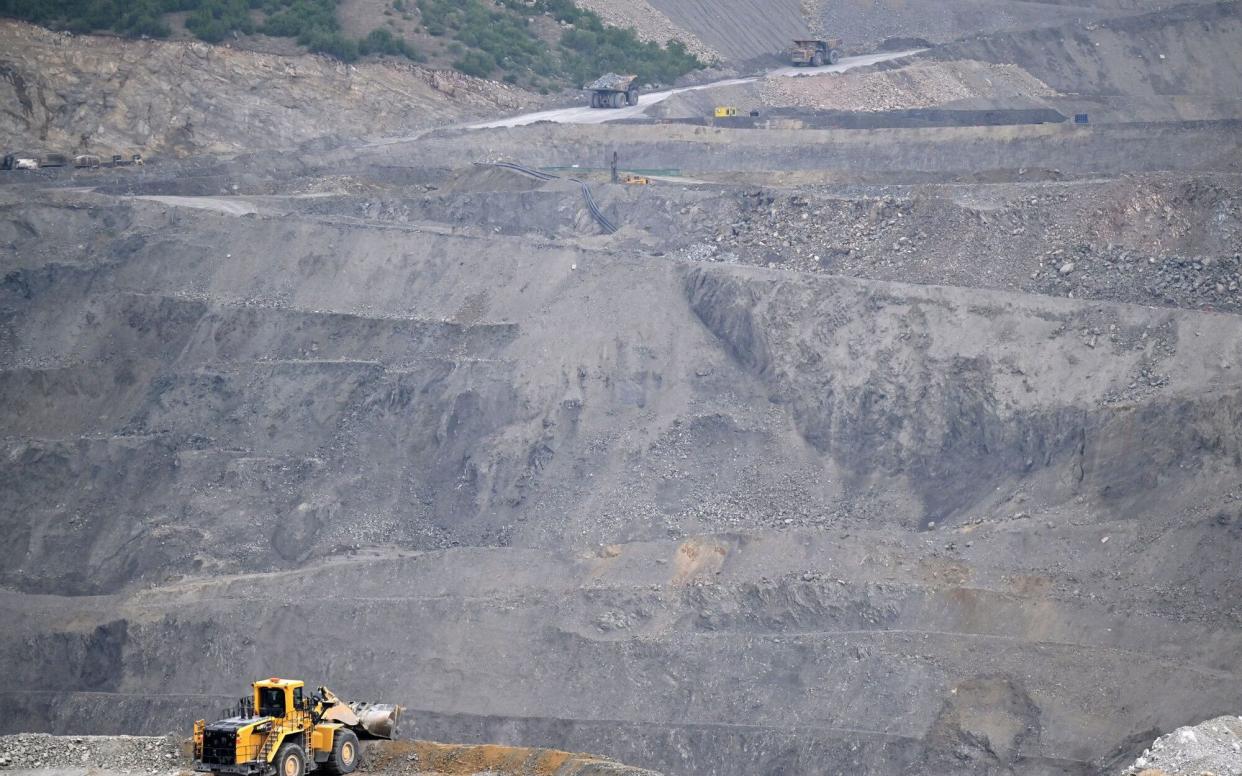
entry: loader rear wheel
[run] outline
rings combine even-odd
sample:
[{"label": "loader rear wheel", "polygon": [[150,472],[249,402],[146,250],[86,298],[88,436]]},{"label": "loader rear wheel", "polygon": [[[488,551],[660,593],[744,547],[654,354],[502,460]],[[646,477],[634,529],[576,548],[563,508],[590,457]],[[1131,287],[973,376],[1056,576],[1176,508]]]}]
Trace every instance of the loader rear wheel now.
[{"label": "loader rear wheel", "polygon": [[306,769],[306,757],[304,749],[296,743],[286,743],[281,745],[274,760],[276,768],[276,776],[304,776]]},{"label": "loader rear wheel", "polygon": [[357,736],[351,731],[344,729],[338,729],[334,737],[332,754],[324,765],[325,771],[330,774],[350,774],[356,770],[359,760],[359,748]]}]

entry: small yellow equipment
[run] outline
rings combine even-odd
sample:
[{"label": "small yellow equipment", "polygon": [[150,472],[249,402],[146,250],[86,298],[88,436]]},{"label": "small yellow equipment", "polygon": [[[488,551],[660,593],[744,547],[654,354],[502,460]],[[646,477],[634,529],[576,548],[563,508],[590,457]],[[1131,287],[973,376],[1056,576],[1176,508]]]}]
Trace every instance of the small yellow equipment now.
[{"label": "small yellow equipment", "polygon": [[738,114],[738,110],[736,107],[728,106],[717,106],[715,109],[715,117],[719,118],[736,117]]},{"label": "small yellow equipment", "polygon": [[242,700],[226,719],[211,723],[199,719],[194,726],[194,770],[219,776],[226,774],[241,776],[301,776],[317,768],[329,774],[350,774],[357,768],[359,760],[359,738],[396,738],[401,705],[342,702],[325,687],[319,687],[311,697],[305,697],[303,681],[273,678],[252,683],[254,697]]},{"label": "small yellow equipment", "polygon": [[624,184],[637,185],[650,185],[650,179],[644,176],[640,176],[631,174],[626,174],[622,180]]}]

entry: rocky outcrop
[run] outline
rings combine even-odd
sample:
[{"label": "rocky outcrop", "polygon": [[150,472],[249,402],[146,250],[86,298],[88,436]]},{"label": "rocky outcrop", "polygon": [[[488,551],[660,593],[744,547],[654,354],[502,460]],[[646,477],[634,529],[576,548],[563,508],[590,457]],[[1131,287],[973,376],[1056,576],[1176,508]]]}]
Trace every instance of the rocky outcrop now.
[{"label": "rocky outcrop", "polygon": [[1122,772],[1122,776],[1203,776],[1207,774],[1226,776],[1242,773],[1242,716],[1226,715],[1191,726],[1182,727],[1155,740],[1129,768]]},{"label": "rocky outcrop", "polygon": [[396,60],[350,65],[317,55],[282,56],[209,45],[201,42],[171,42],[68,35],[17,22],[0,22],[0,100],[8,107],[0,113],[0,147],[107,154],[132,150],[179,154],[287,148],[321,136],[399,136],[416,129],[522,108],[535,100],[522,90],[449,72],[434,71]]}]

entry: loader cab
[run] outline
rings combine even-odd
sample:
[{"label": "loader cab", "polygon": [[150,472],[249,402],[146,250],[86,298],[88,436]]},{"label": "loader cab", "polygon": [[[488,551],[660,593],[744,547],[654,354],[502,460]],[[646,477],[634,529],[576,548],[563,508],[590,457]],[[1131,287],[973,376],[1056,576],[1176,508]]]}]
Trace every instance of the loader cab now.
[{"label": "loader cab", "polygon": [[303,710],[306,705],[304,698],[304,683],[301,681],[273,678],[253,683],[254,693],[254,707],[258,715],[279,718],[284,718],[297,711]]}]

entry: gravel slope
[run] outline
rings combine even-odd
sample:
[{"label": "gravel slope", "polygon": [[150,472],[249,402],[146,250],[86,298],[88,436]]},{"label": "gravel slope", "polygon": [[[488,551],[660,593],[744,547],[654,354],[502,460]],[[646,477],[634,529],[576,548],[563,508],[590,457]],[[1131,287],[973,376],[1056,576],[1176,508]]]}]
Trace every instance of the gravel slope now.
[{"label": "gravel slope", "polygon": [[0,148],[73,153],[154,153],[177,154],[286,148],[327,135],[353,136],[388,134],[518,109],[536,103],[533,95],[506,85],[469,78],[454,72],[432,71],[396,61],[347,65],[317,55],[277,56],[191,42],[144,41],[95,36],[70,37],[22,23],[0,19],[0,99],[14,109],[0,112]]}]

